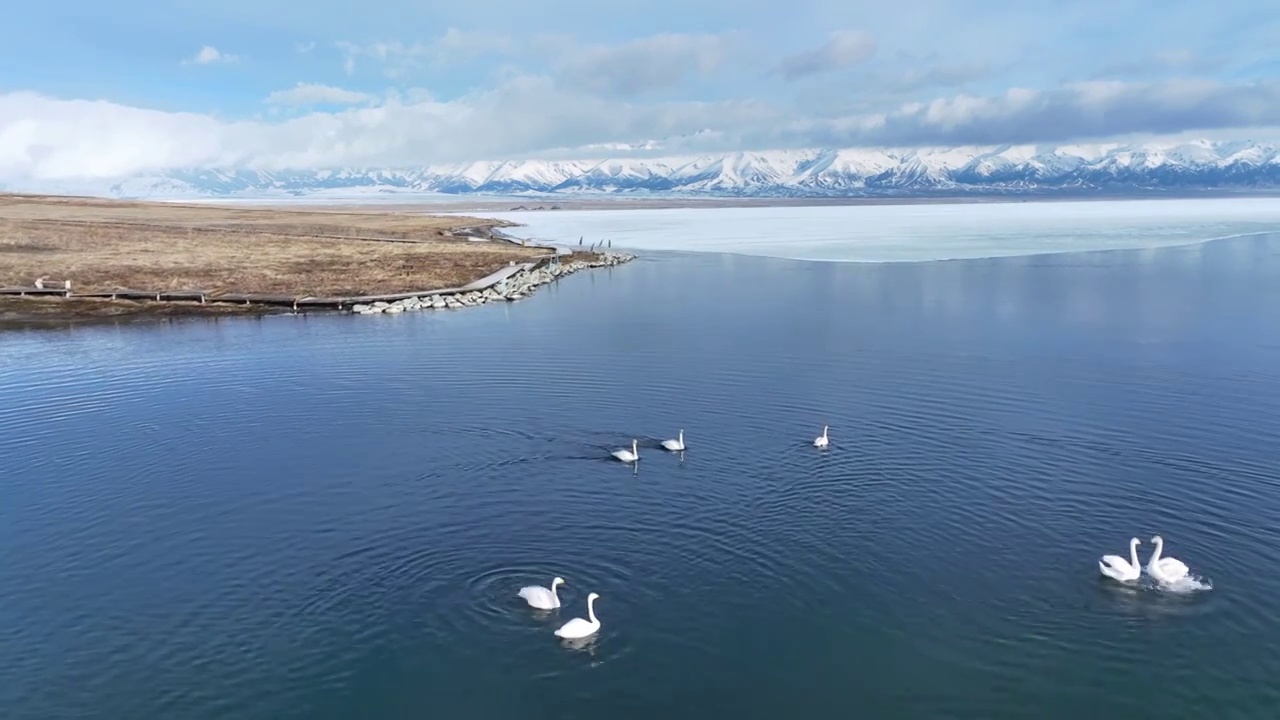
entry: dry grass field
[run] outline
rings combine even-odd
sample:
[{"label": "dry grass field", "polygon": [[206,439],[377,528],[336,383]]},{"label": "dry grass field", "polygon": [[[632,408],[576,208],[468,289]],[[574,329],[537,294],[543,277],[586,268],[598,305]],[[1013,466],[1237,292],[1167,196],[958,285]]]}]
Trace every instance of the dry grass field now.
[{"label": "dry grass field", "polygon": [[493,228],[504,223],[470,217],[436,217],[375,209],[342,212],[115,201],[86,198],[0,195],[0,286],[29,286],[41,276],[51,285],[70,279],[75,293],[125,289],[155,291],[199,290],[209,294],[230,293],[330,296],[398,293],[461,286],[511,263],[547,253],[548,249],[524,247],[499,241],[480,241],[448,236],[449,232],[468,227]]}]

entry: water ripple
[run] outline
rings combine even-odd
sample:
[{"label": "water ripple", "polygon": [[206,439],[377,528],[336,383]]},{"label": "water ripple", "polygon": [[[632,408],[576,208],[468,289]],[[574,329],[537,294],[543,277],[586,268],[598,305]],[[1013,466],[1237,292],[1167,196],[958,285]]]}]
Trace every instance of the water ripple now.
[{"label": "water ripple", "polygon": [[[1270,569],[1280,563],[1280,463],[1267,451],[1280,428],[1280,328],[1257,309],[1266,282],[1203,282],[1173,259],[964,263],[781,271],[777,261],[653,260],[650,271],[575,278],[529,303],[375,322],[333,317],[10,336],[0,386],[0,703],[15,717],[383,717],[430,713],[448,717],[750,714],[786,717],[802,705],[822,714],[1013,717],[1034,706],[1047,717],[1076,717],[1118,686],[1115,713],[1175,715],[1194,702],[1254,715],[1280,701],[1269,680],[1280,668],[1265,642],[1279,585]],[[1121,587],[1097,574],[1097,558],[1158,534],[1213,590],[1191,593]],[[602,631],[587,643],[561,643],[552,633],[598,591]],[[559,611],[532,611],[515,592],[565,577]],[[1062,309],[1083,287],[1112,312],[1092,320]],[[1230,244],[1202,251],[1247,279],[1269,265],[1233,266]],[[1198,315],[1180,324],[1148,309],[1176,299]],[[635,438],[642,454],[635,467],[609,457]],[[682,427],[690,449],[680,455],[659,448]],[[1161,695],[1149,691],[1160,676],[1176,678]],[[1007,304],[1023,314],[995,317],[989,309]],[[810,444],[830,424],[831,448]],[[817,301],[848,312],[813,315]]]}]

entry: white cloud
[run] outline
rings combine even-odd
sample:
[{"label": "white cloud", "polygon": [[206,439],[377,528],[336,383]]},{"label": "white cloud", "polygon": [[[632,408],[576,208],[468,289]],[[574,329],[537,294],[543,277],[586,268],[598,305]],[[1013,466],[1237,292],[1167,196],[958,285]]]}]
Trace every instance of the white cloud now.
[{"label": "white cloud", "polygon": [[514,39],[501,33],[489,31],[468,31],[450,27],[432,46],[439,59],[459,58],[470,59],[487,54],[509,54],[518,50],[520,46]]},{"label": "white cloud", "polygon": [[513,39],[500,33],[484,31],[469,31],[450,27],[443,35],[427,43],[417,42],[408,44],[397,41],[381,41],[364,44],[342,41],[335,44],[344,54],[344,70],[349,75],[354,74],[358,61],[373,60],[387,77],[400,78],[412,72],[426,68],[438,69],[491,54],[509,54],[515,52],[519,46]]},{"label": "white cloud", "polygon": [[[344,166],[412,167],[435,163],[528,157],[562,148],[607,147],[657,140],[667,153],[780,147],[949,145],[1064,141],[1142,133],[1215,132],[1280,125],[1280,81],[1232,85],[1185,81],[1146,84],[1107,82],[1077,83],[1049,91],[1014,89],[994,95],[961,94],[902,104],[886,111],[827,117],[807,116],[759,101],[693,102],[623,102],[568,88],[550,77],[515,75],[491,89],[443,102],[424,92],[391,95],[380,104],[307,114],[276,121],[226,121],[202,114],[162,112],[100,101],[62,100],[28,92],[0,94],[0,182],[118,177],[181,167],[306,168]],[[305,99],[344,97],[340,88],[301,86],[283,92]]]},{"label": "white cloud", "polygon": [[325,104],[338,105],[353,105],[371,102],[376,98],[369,94],[321,84],[299,82],[293,88],[271,92],[265,100],[268,104],[277,105],[308,106]]},{"label": "white cloud", "polygon": [[206,45],[193,57],[183,61],[186,64],[203,64],[228,63],[235,62],[239,60],[238,56],[224,53],[220,51],[215,47]]},{"label": "white cloud", "polygon": [[0,95],[0,178],[95,178],[124,176],[145,169],[156,169],[206,163],[219,164],[240,162],[247,158],[225,152],[226,126],[210,116],[187,113],[171,113],[128,107],[103,101],[57,100],[27,92]]},{"label": "white cloud", "polygon": [[1219,72],[1229,61],[1225,55],[1213,54],[1201,54],[1185,48],[1178,49],[1165,49],[1138,54],[1123,53],[1128,56],[1103,66],[1092,75],[1098,79],[1114,78],[1139,78],[1166,77],[1172,74],[1205,74]]},{"label": "white cloud", "polygon": [[720,68],[725,62],[729,53],[731,40],[726,36],[706,34],[662,34],[639,39],[619,45],[593,45],[579,47],[563,42],[544,42],[556,59],[557,70],[565,81],[577,87],[601,94],[631,95],[674,87],[690,76],[708,76]]},{"label": "white cloud", "polygon": [[778,72],[788,80],[849,68],[870,58],[875,52],[877,45],[875,38],[868,32],[861,30],[838,30],[830,34],[827,41],[817,49],[793,55],[783,59],[778,66]]}]

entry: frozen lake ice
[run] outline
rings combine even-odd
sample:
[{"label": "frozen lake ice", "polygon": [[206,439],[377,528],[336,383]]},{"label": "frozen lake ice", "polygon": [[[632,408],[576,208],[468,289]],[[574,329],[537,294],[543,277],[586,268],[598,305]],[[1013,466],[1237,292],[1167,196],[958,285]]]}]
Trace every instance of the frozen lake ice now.
[{"label": "frozen lake ice", "polygon": [[1153,248],[1186,244],[1235,235],[1280,230],[1280,198],[1001,202],[990,203],[581,210],[487,212],[481,214],[524,224],[507,232],[515,236],[574,246],[582,236],[587,243],[611,238],[614,249],[719,252],[807,260],[866,262],[925,261],[1103,250]]}]

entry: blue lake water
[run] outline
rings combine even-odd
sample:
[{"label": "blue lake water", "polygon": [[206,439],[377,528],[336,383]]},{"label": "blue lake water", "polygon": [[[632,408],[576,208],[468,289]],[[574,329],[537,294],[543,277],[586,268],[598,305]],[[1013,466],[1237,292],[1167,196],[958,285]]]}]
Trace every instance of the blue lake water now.
[{"label": "blue lake water", "polygon": [[[1273,633],[1280,592],[1280,236],[1255,236],[1184,247],[943,262],[859,265],[706,254],[648,254],[623,268],[579,274],[520,303],[424,314],[227,320],[0,334],[0,715],[6,718],[793,718],[1273,718],[1280,709],[1280,652]],[[1139,536],[1144,562],[1155,534],[1212,589],[1183,593],[1120,586],[1099,576],[1096,560]],[[568,647],[551,634],[596,592],[602,629],[592,642]],[[546,618],[524,606],[516,590],[564,576],[564,607]],[[607,455],[636,437],[643,457],[634,470]],[[689,448],[682,459],[654,448],[683,427]],[[811,447],[823,424],[831,425],[829,450]]]}]

